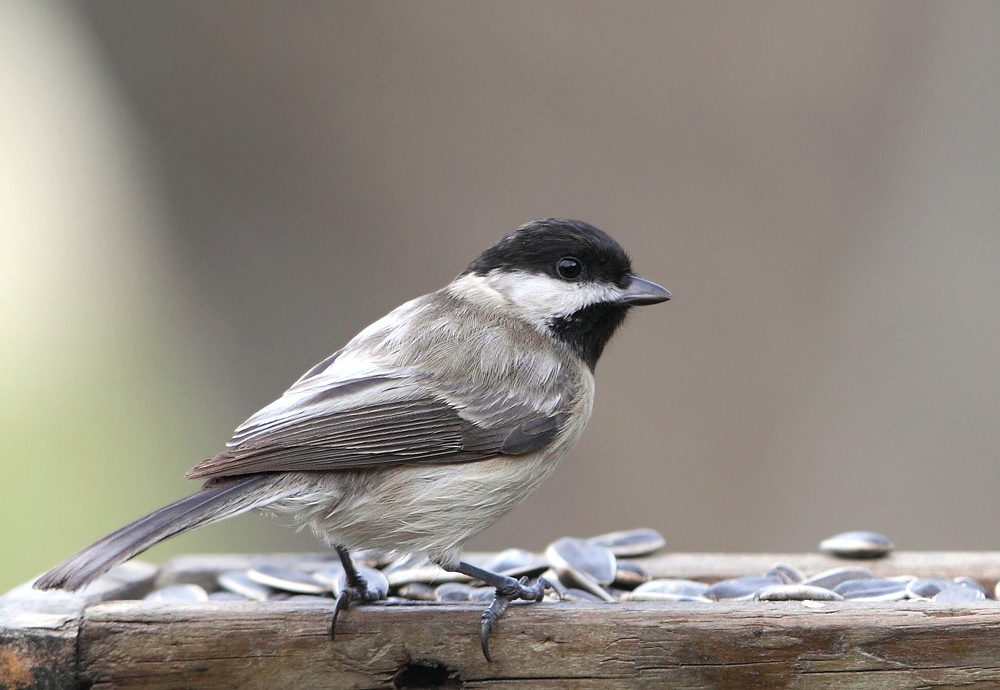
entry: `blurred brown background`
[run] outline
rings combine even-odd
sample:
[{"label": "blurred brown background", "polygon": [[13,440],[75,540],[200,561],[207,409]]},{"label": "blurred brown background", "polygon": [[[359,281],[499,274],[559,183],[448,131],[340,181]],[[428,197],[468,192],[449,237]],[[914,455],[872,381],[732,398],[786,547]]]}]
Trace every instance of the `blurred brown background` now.
[{"label": "blurred brown background", "polygon": [[[1000,3],[985,2],[489,2],[86,2],[70,4],[24,0],[0,4],[0,450],[4,557],[0,590],[27,579],[106,532],[194,489],[182,472],[221,447],[232,428],[364,326],[401,302],[444,285],[483,249],[519,223],[553,214],[584,219],[610,232],[631,252],[639,273],[673,290],[673,302],[636,312],[598,367],[598,399],[589,430],[555,475],[520,508],[475,540],[472,548],[540,547],[553,538],[638,526],[657,527],[673,550],[809,550],[823,537],[852,527],[881,530],[906,549],[996,549],[1000,339]],[[319,546],[260,517],[243,517],[158,546],[149,558],[202,550],[261,551]]]}]

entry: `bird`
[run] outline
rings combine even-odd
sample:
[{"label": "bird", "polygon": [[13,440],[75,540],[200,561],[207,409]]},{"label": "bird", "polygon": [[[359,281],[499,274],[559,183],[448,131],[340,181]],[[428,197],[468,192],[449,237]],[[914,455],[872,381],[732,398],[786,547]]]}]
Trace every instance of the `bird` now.
[{"label": "bird", "polygon": [[422,553],[446,570],[461,573],[496,589],[495,597],[482,616],[480,635],[483,655],[492,662],[488,638],[512,600],[540,601],[556,584],[541,577],[530,583],[486,570],[461,560],[463,543],[505,515],[548,477],[580,436],[591,413],[595,390],[594,369],[606,346],[632,308],[670,300],[669,291],[634,274],[629,256],[611,236],[584,221],[550,217],[523,225],[493,244],[444,288],[405,303],[361,331],[342,348],[310,369],[277,399],[240,424],[222,451],[187,471],[187,478],[205,480],[202,489],[104,536],[35,580],[34,588],[78,590],[117,565],[172,536],[253,510],[288,516],[295,525],[306,525],[338,554],[348,581],[338,598],[331,625],[332,636],[341,610],[386,596],[368,585],[349,555],[360,549],[400,553]]}]

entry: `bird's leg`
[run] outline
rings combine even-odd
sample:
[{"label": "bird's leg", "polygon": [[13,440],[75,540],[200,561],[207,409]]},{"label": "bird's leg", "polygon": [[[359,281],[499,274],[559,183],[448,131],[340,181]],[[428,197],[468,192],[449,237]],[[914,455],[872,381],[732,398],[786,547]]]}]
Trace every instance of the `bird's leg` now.
[{"label": "bird's leg", "polygon": [[331,624],[331,639],[335,639],[336,625],[340,612],[356,602],[366,603],[385,598],[385,593],[380,591],[369,588],[367,581],[358,571],[353,562],[347,549],[339,545],[335,547],[345,571],[347,583],[338,596]]},{"label": "bird's leg", "polygon": [[558,593],[562,593],[562,588],[540,576],[532,585],[528,585],[528,578],[524,577],[519,580],[497,573],[479,568],[460,561],[456,567],[446,569],[461,573],[483,582],[497,590],[494,600],[482,615],[481,630],[481,642],[483,654],[488,662],[493,662],[489,648],[489,635],[494,629],[499,619],[507,609],[511,602],[518,600],[541,601],[547,589],[552,589]]}]

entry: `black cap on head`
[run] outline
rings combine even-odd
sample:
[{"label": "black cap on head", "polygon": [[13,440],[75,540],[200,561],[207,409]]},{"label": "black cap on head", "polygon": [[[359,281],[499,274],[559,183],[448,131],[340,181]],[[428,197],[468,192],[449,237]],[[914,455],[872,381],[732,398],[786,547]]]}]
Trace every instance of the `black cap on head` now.
[{"label": "black cap on head", "polygon": [[488,249],[462,273],[484,275],[496,270],[542,273],[558,278],[557,265],[562,258],[572,257],[581,261],[583,270],[580,281],[610,282],[620,286],[627,284],[627,278],[631,273],[631,262],[625,251],[612,237],[583,221],[558,218],[549,218],[529,223],[517,229]]},{"label": "black cap on head", "polygon": [[526,224],[505,237],[487,250],[461,274],[487,276],[494,272],[509,273],[521,272],[547,276],[570,283],[593,283],[617,286],[618,290],[591,293],[593,301],[578,304],[572,311],[553,313],[544,323],[553,337],[569,346],[593,369],[611,337],[622,323],[631,307],[665,301],[671,294],[659,286],[633,276],[630,259],[620,245],[606,233],[582,221],[557,218],[549,218]]}]

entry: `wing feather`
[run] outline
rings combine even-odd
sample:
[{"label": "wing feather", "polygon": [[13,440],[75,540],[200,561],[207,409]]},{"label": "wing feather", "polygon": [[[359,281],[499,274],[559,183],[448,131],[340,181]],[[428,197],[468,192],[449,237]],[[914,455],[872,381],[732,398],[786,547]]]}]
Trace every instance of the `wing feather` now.
[{"label": "wing feather", "polygon": [[489,412],[490,425],[473,420],[467,410],[477,407],[474,401],[430,389],[405,378],[381,375],[334,383],[307,394],[295,388],[240,426],[225,450],[187,472],[192,479],[283,471],[320,471],[343,470],[413,462],[460,463],[481,460],[501,454],[521,455],[545,446],[556,437],[564,415],[545,415],[510,398],[479,401]]}]

